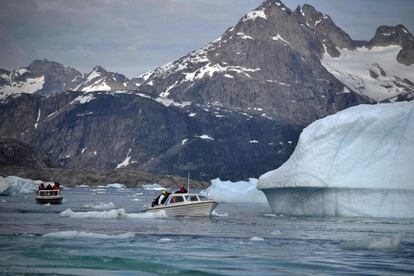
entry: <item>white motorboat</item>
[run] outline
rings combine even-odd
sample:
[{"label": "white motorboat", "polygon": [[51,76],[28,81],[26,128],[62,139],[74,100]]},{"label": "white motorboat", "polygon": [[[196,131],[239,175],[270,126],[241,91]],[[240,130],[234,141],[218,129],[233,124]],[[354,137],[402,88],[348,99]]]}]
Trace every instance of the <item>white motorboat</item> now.
[{"label": "white motorboat", "polygon": [[36,199],[37,203],[42,204],[48,204],[46,203],[55,204],[61,204],[63,199],[63,197],[60,193],[60,190],[40,190],[37,192]]},{"label": "white motorboat", "polygon": [[212,212],[217,206],[217,202],[200,195],[191,193],[176,193],[169,195],[165,203],[160,205],[156,205],[147,209],[147,212],[157,212],[164,211],[167,216],[210,216]]}]

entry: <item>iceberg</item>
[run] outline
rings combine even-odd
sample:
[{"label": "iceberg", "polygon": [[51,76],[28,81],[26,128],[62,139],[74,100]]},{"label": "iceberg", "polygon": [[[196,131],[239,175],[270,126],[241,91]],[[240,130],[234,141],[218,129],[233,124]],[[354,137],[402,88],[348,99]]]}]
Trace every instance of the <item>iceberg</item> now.
[{"label": "iceberg", "polygon": [[227,181],[223,181],[218,178],[211,180],[212,185],[205,190],[200,192],[201,195],[205,195],[214,200],[221,203],[238,203],[267,204],[266,198],[264,194],[256,188],[258,180],[254,178],[250,178],[249,181],[241,181],[235,182]]},{"label": "iceberg", "polygon": [[50,182],[44,182],[40,180],[33,180],[19,177],[15,176],[9,176],[7,177],[0,177],[0,195],[16,195],[21,194],[34,193],[37,189],[40,184],[40,183],[44,183],[45,185],[49,184],[53,184]]},{"label": "iceberg", "polygon": [[127,187],[123,184],[117,183],[111,183],[113,184],[108,184],[105,186],[102,187],[107,188],[113,188],[120,189],[124,189]]},{"label": "iceberg", "polygon": [[152,184],[146,184],[142,185],[142,188],[145,190],[156,190],[154,191],[163,190],[167,189],[165,188],[160,185],[156,183]]},{"label": "iceberg", "polygon": [[348,216],[414,218],[414,102],[401,102],[397,103],[356,106],[319,120],[306,127],[301,134],[296,148],[290,159],[280,167],[261,176],[257,187],[264,192],[274,212],[283,214],[319,216]]}]

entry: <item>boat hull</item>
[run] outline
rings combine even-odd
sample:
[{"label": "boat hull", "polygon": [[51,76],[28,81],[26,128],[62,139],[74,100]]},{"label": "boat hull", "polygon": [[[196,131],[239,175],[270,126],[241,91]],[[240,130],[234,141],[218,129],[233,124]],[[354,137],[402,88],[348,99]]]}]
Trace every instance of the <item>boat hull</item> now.
[{"label": "boat hull", "polygon": [[49,204],[47,203],[54,204],[61,204],[63,200],[63,197],[59,195],[60,196],[36,196],[36,202],[39,204]]},{"label": "boat hull", "polygon": [[192,203],[178,204],[172,204],[168,206],[158,206],[147,209],[147,212],[152,213],[160,212],[161,211],[165,212],[167,216],[171,217],[180,216],[188,216],[195,217],[210,216],[213,210],[216,208],[217,204],[215,201],[205,201],[201,202]]}]

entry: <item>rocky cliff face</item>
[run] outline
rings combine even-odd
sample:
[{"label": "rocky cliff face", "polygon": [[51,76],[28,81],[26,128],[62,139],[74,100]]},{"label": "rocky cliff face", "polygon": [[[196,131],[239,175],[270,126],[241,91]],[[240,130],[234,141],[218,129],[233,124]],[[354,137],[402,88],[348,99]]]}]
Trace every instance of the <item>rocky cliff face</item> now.
[{"label": "rocky cliff face", "polygon": [[52,161],[49,157],[42,152],[35,148],[16,139],[0,139],[0,166],[14,166],[32,168],[36,168],[57,167],[56,162]]},{"label": "rocky cliff face", "polygon": [[37,147],[48,154],[62,166],[70,168],[92,168],[109,169],[134,168],[162,174],[171,174],[186,175],[189,171],[194,179],[209,179],[219,176],[227,178],[237,179],[259,174],[270,168],[280,165],[290,156],[302,127],[261,116],[228,110],[219,106],[201,106],[194,104],[190,105],[133,93],[110,93],[98,92],[85,94],[78,92],[67,92],[45,98],[37,95],[24,95],[0,102],[0,135],[15,138]]}]

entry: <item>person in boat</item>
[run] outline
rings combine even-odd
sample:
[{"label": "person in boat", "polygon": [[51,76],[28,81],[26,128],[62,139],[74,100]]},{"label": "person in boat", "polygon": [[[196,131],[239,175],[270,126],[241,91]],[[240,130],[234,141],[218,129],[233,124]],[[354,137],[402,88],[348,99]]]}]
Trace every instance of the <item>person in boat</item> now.
[{"label": "person in boat", "polygon": [[184,186],[182,186],[179,188],[180,189],[175,192],[176,194],[181,193],[188,193],[187,188],[186,190]]},{"label": "person in boat", "polygon": [[159,196],[154,199],[151,205],[151,207],[153,207],[157,205],[161,205],[165,203],[167,199],[170,194],[168,191],[164,190]]},{"label": "person in boat", "polygon": [[46,188],[46,190],[53,190],[51,185],[49,183]]},{"label": "person in boat", "polygon": [[60,184],[58,182],[54,182],[54,184],[52,188],[52,190],[60,191]]},{"label": "person in boat", "polygon": [[46,190],[45,189],[44,183],[41,183],[38,188],[38,191],[42,190]]}]

